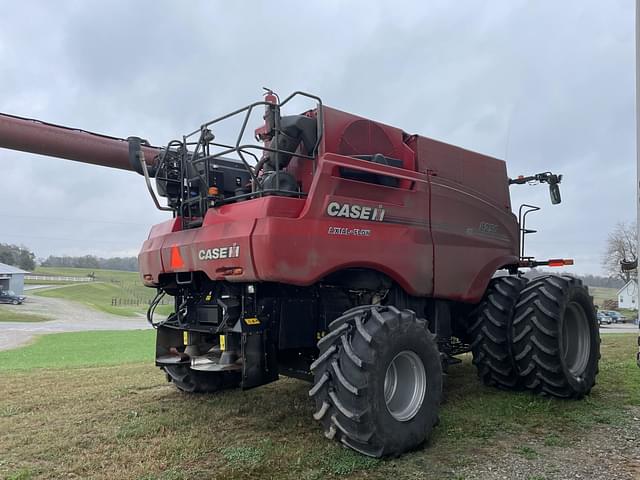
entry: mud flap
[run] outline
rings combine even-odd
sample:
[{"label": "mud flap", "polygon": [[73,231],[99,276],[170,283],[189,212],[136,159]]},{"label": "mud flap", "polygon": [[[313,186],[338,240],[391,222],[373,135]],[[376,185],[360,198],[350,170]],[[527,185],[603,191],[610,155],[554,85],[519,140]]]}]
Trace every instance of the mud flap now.
[{"label": "mud flap", "polygon": [[243,390],[252,388],[272,382],[278,379],[277,355],[275,345],[268,337],[268,331],[257,331],[259,332],[242,333],[241,348],[243,364],[241,386]]}]

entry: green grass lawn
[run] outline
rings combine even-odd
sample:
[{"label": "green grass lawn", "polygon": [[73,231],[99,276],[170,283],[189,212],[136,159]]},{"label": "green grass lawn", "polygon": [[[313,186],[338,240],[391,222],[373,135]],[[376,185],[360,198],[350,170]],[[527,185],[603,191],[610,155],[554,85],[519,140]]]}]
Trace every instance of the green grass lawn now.
[{"label": "green grass lawn", "polygon": [[22,348],[0,351],[0,371],[26,370],[47,368],[54,369],[125,364],[139,362],[153,362],[155,350],[155,330],[147,330],[111,331],[96,331],[64,333],[44,335],[36,339],[34,343]]},{"label": "green grass lawn", "polygon": [[[33,295],[65,299],[83,303],[95,309],[113,314],[131,317],[146,313],[148,302],[155,296],[156,290],[143,285],[137,272],[75,268],[38,267],[34,273],[39,274],[85,277],[89,273],[95,273],[95,281],[83,283],[74,283],[40,291],[34,291]],[[163,305],[158,307],[157,312],[164,315],[169,314],[172,310],[171,305]]]},{"label": "green grass lawn", "polygon": [[51,319],[43,315],[36,314],[24,313],[19,310],[20,306],[12,306],[0,305],[0,322],[40,322],[49,320]]},{"label": "green grass lawn", "polygon": [[592,394],[583,401],[565,401],[491,389],[481,385],[467,355],[461,365],[452,367],[447,377],[439,424],[429,445],[396,459],[383,461],[366,458],[324,438],[318,425],[311,418],[314,409],[305,382],[287,379],[244,392],[233,390],[211,395],[185,395],[175,390],[153,364],[153,331],[68,333],[43,337],[29,346],[0,354],[0,429],[0,478],[43,479],[71,478],[173,480],[196,478],[317,480],[326,478],[373,479],[461,479],[458,469],[507,450],[515,453],[526,462],[573,445],[581,449],[582,440],[597,437],[604,427],[624,436],[628,424],[635,421],[628,409],[640,407],[640,372],[635,363],[636,335],[604,335],[600,376]]},{"label": "green grass lawn", "polygon": [[34,295],[52,298],[60,298],[79,302],[98,310],[118,315],[131,317],[146,311],[147,306],[144,302],[140,305],[112,305],[113,299],[122,299],[121,295],[127,295],[118,284],[95,281],[95,282],[68,285],[57,288],[48,289],[34,292]]}]

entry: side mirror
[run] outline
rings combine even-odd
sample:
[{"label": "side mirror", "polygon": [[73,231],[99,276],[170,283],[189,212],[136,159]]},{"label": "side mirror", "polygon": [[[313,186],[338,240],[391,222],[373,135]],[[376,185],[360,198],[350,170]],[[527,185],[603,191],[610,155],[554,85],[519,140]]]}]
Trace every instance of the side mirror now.
[{"label": "side mirror", "polygon": [[550,195],[552,204],[556,205],[557,204],[561,203],[561,196],[559,187],[558,183],[550,183],[549,186]]}]

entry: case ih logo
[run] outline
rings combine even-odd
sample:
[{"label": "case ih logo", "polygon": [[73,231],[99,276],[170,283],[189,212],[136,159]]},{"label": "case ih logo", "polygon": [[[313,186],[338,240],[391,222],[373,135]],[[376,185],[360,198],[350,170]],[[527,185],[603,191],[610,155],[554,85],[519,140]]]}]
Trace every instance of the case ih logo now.
[{"label": "case ih logo", "polygon": [[327,207],[327,215],[334,217],[340,217],[365,220],[376,221],[382,222],[385,214],[385,209],[380,205],[377,207],[370,207],[352,204],[335,202],[330,202]]},{"label": "case ih logo", "polygon": [[209,249],[205,249],[199,250],[198,254],[199,260],[215,260],[220,259],[235,258],[239,257],[240,249],[239,245],[234,244],[231,246],[225,247],[221,247]]}]

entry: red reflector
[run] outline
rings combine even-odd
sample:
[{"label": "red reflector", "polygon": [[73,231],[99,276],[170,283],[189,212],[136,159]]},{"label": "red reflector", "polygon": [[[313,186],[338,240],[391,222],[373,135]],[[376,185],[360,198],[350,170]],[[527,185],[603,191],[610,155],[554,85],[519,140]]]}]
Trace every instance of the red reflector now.
[{"label": "red reflector", "polygon": [[180,268],[184,267],[184,262],[181,256],[179,248],[177,245],[173,245],[171,251],[171,257],[170,264],[172,269]]},{"label": "red reflector", "polygon": [[243,268],[241,267],[223,267],[217,269],[216,272],[219,273],[224,276],[235,275],[242,275],[243,273]]},{"label": "red reflector", "polygon": [[573,265],[574,263],[573,259],[552,259],[548,261],[548,266],[553,267],[558,267],[568,265]]}]

